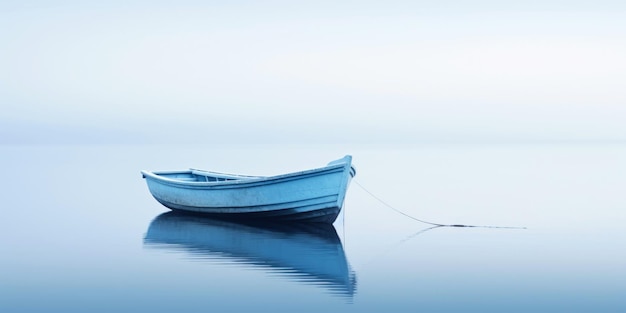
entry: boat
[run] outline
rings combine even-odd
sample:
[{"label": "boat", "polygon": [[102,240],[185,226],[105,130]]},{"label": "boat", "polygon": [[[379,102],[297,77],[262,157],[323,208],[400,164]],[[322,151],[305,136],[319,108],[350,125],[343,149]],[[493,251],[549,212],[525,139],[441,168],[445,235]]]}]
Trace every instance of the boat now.
[{"label": "boat", "polygon": [[273,176],[251,176],[220,173],[196,169],[176,171],[141,171],[143,177],[146,181],[150,192],[155,199],[169,209],[204,214],[219,218],[236,219],[270,220],[333,223],[341,211],[350,181],[356,174],[350,154],[342,158],[331,162],[325,167]]},{"label": "boat", "polygon": [[349,299],[355,295],[357,287],[356,275],[349,264],[341,242],[333,225],[327,224],[266,222],[262,223],[253,220],[239,221],[216,219],[200,215],[174,211],[161,214],[151,222],[144,238],[144,246],[148,248],[159,249],[169,252],[180,252],[187,258],[197,261],[219,264],[226,262],[241,266],[246,269],[253,269],[265,272],[274,277],[280,277],[300,284],[318,286],[333,295]]}]

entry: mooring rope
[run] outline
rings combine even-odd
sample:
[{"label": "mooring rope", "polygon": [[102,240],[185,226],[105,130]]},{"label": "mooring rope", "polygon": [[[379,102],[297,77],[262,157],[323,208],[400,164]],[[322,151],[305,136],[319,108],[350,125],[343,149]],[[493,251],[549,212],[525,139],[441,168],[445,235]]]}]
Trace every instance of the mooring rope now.
[{"label": "mooring rope", "polygon": [[517,229],[526,229],[526,227],[522,227],[490,226],[466,225],[462,224],[443,224],[431,222],[416,218],[401,211],[390,205],[386,202],[381,199],[368,190],[358,182],[355,180],[351,180],[356,184],[364,191],[374,198],[387,207],[404,216],[422,223],[433,225],[436,227],[469,227],[490,228],[494,228]]}]

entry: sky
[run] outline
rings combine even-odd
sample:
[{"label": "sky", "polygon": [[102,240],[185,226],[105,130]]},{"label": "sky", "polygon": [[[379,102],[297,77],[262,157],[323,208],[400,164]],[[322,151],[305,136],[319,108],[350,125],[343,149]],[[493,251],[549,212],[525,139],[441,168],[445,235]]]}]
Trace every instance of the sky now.
[{"label": "sky", "polygon": [[349,143],[492,142],[626,142],[626,2],[620,1],[308,1],[91,1],[0,1],[0,144],[42,143]]}]

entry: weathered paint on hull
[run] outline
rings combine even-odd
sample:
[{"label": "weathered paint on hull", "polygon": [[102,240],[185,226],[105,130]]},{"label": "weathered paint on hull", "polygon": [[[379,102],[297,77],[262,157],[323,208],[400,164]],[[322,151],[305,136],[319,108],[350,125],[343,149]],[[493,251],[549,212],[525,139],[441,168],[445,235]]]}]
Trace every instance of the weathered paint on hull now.
[{"label": "weathered paint on hull", "polygon": [[240,213],[211,213],[204,210],[195,208],[191,209],[157,199],[155,199],[163,205],[174,211],[191,213],[202,214],[216,218],[225,219],[231,219],[235,220],[239,219],[244,220],[276,220],[289,221],[306,222],[327,223],[332,224],[336,219],[342,209],[336,207],[322,208],[317,207],[293,208],[260,212]]},{"label": "weathered paint on hull", "polygon": [[152,173],[143,172],[150,191],[156,200],[165,206],[173,210],[207,214],[224,218],[241,219],[268,219],[331,223],[335,221],[343,205],[347,189],[351,178],[355,175],[355,171],[351,164],[351,157],[347,156],[342,159],[330,163],[327,167],[295,173],[269,177],[238,178],[234,180],[225,182],[182,182],[171,179],[162,179]]}]

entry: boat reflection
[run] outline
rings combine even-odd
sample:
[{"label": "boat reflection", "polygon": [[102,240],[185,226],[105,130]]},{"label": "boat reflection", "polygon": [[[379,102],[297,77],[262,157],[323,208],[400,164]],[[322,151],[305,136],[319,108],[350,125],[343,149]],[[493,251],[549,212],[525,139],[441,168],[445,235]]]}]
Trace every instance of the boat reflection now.
[{"label": "boat reflection", "polygon": [[212,259],[227,259],[232,262],[258,267],[291,280],[325,287],[330,293],[352,298],[356,291],[356,277],[348,263],[340,240],[333,225],[320,223],[312,224],[266,224],[245,223],[213,219],[201,216],[175,212],[168,212],[158,216],[151,222],[144,241],[145,245],[159,248],[184,250],[196,257]]}]

